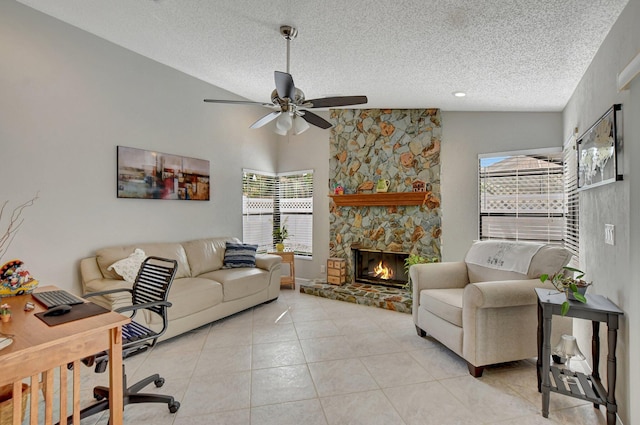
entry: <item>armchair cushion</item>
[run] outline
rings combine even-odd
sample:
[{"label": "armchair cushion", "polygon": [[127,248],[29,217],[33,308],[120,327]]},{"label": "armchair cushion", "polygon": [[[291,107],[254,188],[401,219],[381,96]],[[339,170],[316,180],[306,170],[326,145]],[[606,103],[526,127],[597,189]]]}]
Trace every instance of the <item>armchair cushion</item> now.
[{"label": "armchair cushion", "polygon": [[452,289],[437,289],[425,290],[420,293],[420,305],[437,316],[457,326],[462,327],[463,295],[464,289],[458,288]]}]

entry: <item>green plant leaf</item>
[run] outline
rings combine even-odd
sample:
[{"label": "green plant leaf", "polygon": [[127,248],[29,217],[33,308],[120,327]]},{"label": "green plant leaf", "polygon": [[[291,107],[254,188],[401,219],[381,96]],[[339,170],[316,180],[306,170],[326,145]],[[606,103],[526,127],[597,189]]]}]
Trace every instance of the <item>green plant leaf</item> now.
[{"label": "green plant leaf", "polygon": [[568,301],[564,301],[561,307],[561,315],[564,316],[565,316],[568,311],[570,307],[570,305]]},{"label": "green plant leaf", "polygon": [[547,274],[542,274],[540,277],[540,281],[543,282],[545,282],[547,279],[548,281],[549,275]]},{"label": "green plant leaf", "polygon": [[566,269],[564,270],[570,271],[576,273],[578,273],[578,276],[574,277],[577,279],[581,279],[584,276],[585,272],[579,269],[567,266],[566,266],[562,268]]},{"label": "green plant leaf", "polygon": [[577,292],[573,292],[575,293],[573,294],[575,299],[583,303],[587,303],[587,300],[585,296]]},{"label": "green plant leaf", "polygon": [[569,285],[569,287],[571,291],[574,295],[577,293],[578,293],[578,289],[575,283],[573,282],[572,281]]}]

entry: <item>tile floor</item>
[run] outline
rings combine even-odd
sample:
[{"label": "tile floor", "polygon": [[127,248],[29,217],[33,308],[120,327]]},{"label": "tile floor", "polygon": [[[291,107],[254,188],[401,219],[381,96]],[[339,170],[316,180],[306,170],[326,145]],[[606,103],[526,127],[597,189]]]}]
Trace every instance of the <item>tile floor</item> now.
[{"label": "tile floor", "polygon": [[[303,294],[297,291],[283,289],[278,300],[249,310],[157,345],[152,351],[126,360],[130,383],[159,370],[167,382],[162,388],[150,390],[173,395],[183,404],[177,414],[170,414],[165,405],[132,405],[125,408],[125,424],[184,425],[259,425],[408,424],[604,424],[606,415],[588,403],[551,393],[551,412],[547,420],[540,415],[541,397],[537,391],[535,365],[533,359],[487,369],[481,379],[471,378],[463,361],[436,341],[420,338],[416,334],[411,315]],[[95,374],[84,367],[82,374],[84,405],[91,400],[90,389],[98,381],[105,382],[107,374]],[[83,420],[82,424],[107,424],[108,414],[102,414]]]}]

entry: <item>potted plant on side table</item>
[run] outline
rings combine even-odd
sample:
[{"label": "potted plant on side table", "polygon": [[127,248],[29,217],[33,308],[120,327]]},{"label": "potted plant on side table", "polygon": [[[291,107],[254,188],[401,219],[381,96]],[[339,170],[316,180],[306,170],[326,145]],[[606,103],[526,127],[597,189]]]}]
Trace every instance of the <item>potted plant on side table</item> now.
[{"label": "potted plant on side table", "polygon": [[280,252],[284,251],[284,246],[283,242],[288,236],[288,231],[286,225],[283,223],[280,227],[273,230],[273,239],[276,249],[276,251]]},{"label": "potted plant on side table", "polygon": [[548,279],[558,291],[564,293],[567,299],[563,303],[561,307],[561,315],[564,316],[568,311],[570,307],[569,299],[585,303],[587,302],[585,295],[587,287],[591,285],[591,282],[587,282],[583,279],[584,275],[584,271],[571,267],[565,266],[562,271],[549,276],[548,274],[542,274],[540,277],[541,282],[546,282]]}]

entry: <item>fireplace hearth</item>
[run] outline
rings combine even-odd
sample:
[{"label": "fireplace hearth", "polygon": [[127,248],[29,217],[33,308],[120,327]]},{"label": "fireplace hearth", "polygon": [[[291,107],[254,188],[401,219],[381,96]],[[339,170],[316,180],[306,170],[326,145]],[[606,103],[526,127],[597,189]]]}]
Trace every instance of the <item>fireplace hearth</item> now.
[{"label": "fireplace hearth", "polygon": [[358,248],[352,248],[353,254],[353,260],[354,282],[382,285],[392,287],[402,287],[407,284],[408,278],[404,265],[405,260],[409,254],[402,252],[395,252]]}]

